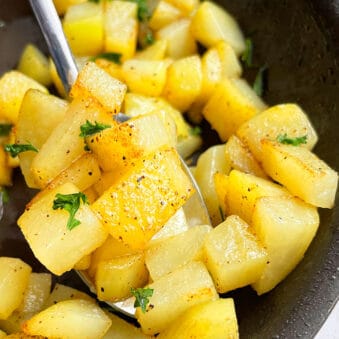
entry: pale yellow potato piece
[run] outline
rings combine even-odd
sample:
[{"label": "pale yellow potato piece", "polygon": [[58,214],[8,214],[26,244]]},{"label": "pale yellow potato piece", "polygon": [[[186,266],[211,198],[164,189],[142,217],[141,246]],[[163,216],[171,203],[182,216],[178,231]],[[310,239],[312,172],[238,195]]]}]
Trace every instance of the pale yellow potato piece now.
[{"label": "pale yellow potato piece", "polygon": [[137,3],[126,1],[121,1],[118,0],[114,1],[109,1],[105,2],[104,19],[104,33],[105,31],[104,40],[105,38],[104,48],[106,52],[112,52],[121,54],[122,60],[126,60],[134,56],[136,48],[137,42],[138,23],[137,20]]},{"label": "pale yellow potato piece", "polygon": [[189,134],[187,137],[183,138],[179,138],[177,143],[176,148],[178,152],[183,159],[187,159],[188,158],[196,151],[200,149],[203,143],[202,137],[199,135]]},{"label": "pale yellow potato piece", "polygon": [[[15,311],[5,320],[1,320],[0,318],[0,326],[6,333],[11,334],[21,333],[23,335],[21,332],[21,327],[24,322],[32,317],[35,314],[29,313],[22,313]],[[19,337],[12,337],[15,338],[21,338]],[[25,336],[22,338],[26,338]]]},{"label": "pale yellow potato piece", "polygon": [[130,91],[141,94],[149,96],[160,96],[162,92],[166,82],[167,76],[167,70],[171,62],[169,59],[159,60],[151,60],[132,59],[125,61],[122,67],[122,71],[124,79]]},{"label": "pale yellow potato piece", "polygon": [[227,193],[227,189],[229,176],[222,173],[215,173],[214,176],[214,182],[215,190],[217,195],[219,208],[221,217],[224,222],[225,219],[226,212],[225,203],[225,198]]},{"label": "pale yellow potato piece", "polygon": [[0,331],[0,339],[2,339],[6,337],[7,337],[7,336],[6,332],[5,332],[1,330]]},{"label": "pale yellow potato piece", "polygon": [[338,183],[338,173],[331,168],[323,161],[308,149],[303,147],[282,144],[278,142],[265,139],[261,141],[263,154],[263,165],[266,171],[273,179],[286,187],[293,195],[297,196],[306,202],[318,207],[327,208],[332,208],[334,205]]},{"label": "pale yellow potato piece", "polygon": [[215,283],[216,288],[219,293],[225,293],[235,289],[240,288],[255,282],[259,279],[266,266],[267,260],[267,253],[258,240],[251,232],[248,224],[243,221],[239,216],[232,215],[206,235],[204,247],[205,263]]},{"label": "pale yellow potato piece", "polygon": [[73,54],[83,56],[99,54],[103,49],[104,45],[104,40],[103,9],[101,3],[86,2],[82,3],[76,4],[68,8],[63,20],[63,29]]},{"label": "pale yellow potato piece", "polygon": [[103,337],[110,327],[112,322],[108,316],[102,311],[100,307],[93,303],[83,300],[77,299],[79,300],[72,300],[62,301],[50,307],[39,313],[23,324],[22,328],[24,333],[32,335],[40,335],[51,338],[55,337],[60,338],[67,338],[71,339],[86,338],[90,339]]},{"label": "pale yellow potato piece", "polygon": [[96,269],[95,280],[96,292],[99,300],[114,302],[125,299],[131,296],[131,288],[136,288],[144,286],[148,280],[148,272],[145,265],[145,258],[143,253],[136,253],[134,254],[125,255],[106,260],[99,261]]},{"label": "pale yellow potato piece", "polygon": [[55,6],[59,15],[63,15],[70,6],[81,3],[86,2],[86,0],[53,0]]},{"label": "pale yellow potato piece", "polygon": [[157,40],[151,45],[140,51],[136,53],[134,57],[135,59],[144,60],[162,60],[165,58],[167,47],[167,41],[165,40]]},{"label": "pale yellow potato piece", "polygon": [[234,134],[241,125],[266,108],[265,104],[244,79],[230,79],[224,78],[219,84],[203,109],[203,115],[206,119],[217,132],[222,141],[226,141],[232,134]]},{"label": "pale yellow potato piece", "polygon": [[181,167],[181,163],[178,155],[174,149],[170,148],[163,148],[155,152],[149,154],[135,163],[135,167],[120,178],[94,202],[91,206],[100,218],[111,235],[135,249],[143,249],[156,232],[160,230],[167,221],[188,199],[193,194],[194,190],[190,181]]},{"label": "pale yellow potato piece", "polygon": [[262,178],[267,178],[266,174],[260,165],[249,150],[236,135],[232,135],[228,140],[225,146],[225,155],[226,159],[230,164],[232,168],[238,170],[242,172],[249,173]]},{"label": "pale yellow potato piece", "polygon": [[225,181],[226,187],[226,194],[224,200],[224,207],[227,215],[238,215],[245,221],[251,225],[252,216],[255,205],[258,198],[266,196],[290,196],[290,193],[283,187],[271,181],[249,174],[244,173],[237,170],[232,170],[229,175],[228,180]]},{"label": "pale yellow potato piece", "polygon": [[53,202],[57,194],[69,194],[78,193],[79,189],[71,183],[67,183],[52,190],[45,194],[42,198],[27,206],[25,211],[18,220],[18,224],[34,254],[43,265],[56,275],[60,275],[71,269],[81,258],[90,253],[102,244],[107,239],[107,233],[103,226],[94,213],[89,205],[82,203],[76,213],[75,218],[80,221],[79,225],[70,230],[66,227],[69,217],[69,213],[65,210],[59,209],[53,210]]},{"label": "pale yellow potato piece", "polygon": [[[35,146],[39,150],[57,125],[62,121],[65,116],[66,111],[68,107],[68,103],[64,100],[52,95],[47,94],[35,89],[29,89],[26,93],[23,99],[16,126],[16,138],[15,142],[19,144],[24,144],[28,142]],[[37,153],[31,151],[19,153],[19,155],[21,172],[23,173],[27,186],[33,188],[40,188],[40,186],[36,184],[34,177],[31,171],[31,164]]]},{"label": "pale yellow potato piece", "polygon": [[49,69],[49,64],[48,59],[35,45],[31,44],[27,44],[24,49],[21,55],[17,69],[24,74],[33,79],[44,86],[51,86],[52,80]]},{"label": "pale yellow potato piece", "polygon": [[228,174],[231,169],[230,163],[227,160],[225,156],[225,145],[216,145],[211,147],[201,154],[198,160],[194,176],[197,182],[200,189],[206,205],[213,226],[215,226],[222,222],[222,217],[220,213],[220,209],[217,194],[215,188],[214,181],[214,177],[215,173],[219,172],[224,174]]},{"label": "pale yellow potato piece", "polygon": [[190,27],[191,27],[191,20],[186,18],[177,20],[165,26],[156,32],[155,36],[157,40],[165,40],[167,43],[167,50],[166,55],[173,59],[179,59],[185,57],[190,56],[197,53],[197,45],[195,40],[192,35]]},{"label": "pale yellow potato piece", "polygon": [[1,297],[0,310],[0,319],[5,319],[9,317],[15,309],[19,307],[23,300],[25,292],[28,286],[31,273],[31,267],[20,259],[16,258],[4,257],[0,257],[0,293]]},{"label": "pale yellow potato piece", "polygon": [[16,123],[22,101],[27,90],[32,89],[37,89],[47,94],[47,89],[36,81],[20,72],[16,71],[10,71],[2,75],[0,79],[0,118],[6,120],[12,123]]},{"label": "pale yellow potato piece", "polygon": [[86,123],[87,120],[93,123],[97,122],[110,125],[114,123],[112,117],[100,107],[79,99],[73,100],[63,120],[57,125],[32,161],[31,170],[35,181],[41,188],[45,187],[56,177],[63,171],[69,167],[75,160],[85,154],[85,143],[84,138],[80,137],[80,126]]},{"label": "pale yellow potato piece", "polygon": [[210,47],[222,40],[230,44],[238,56],[242,54],[245,49],[245,40],[236,20],[223,8],[216,4],[210,1],[202,1],[200,4],[192,19],[192,23],[191,27],[193,36],[206,47]]},{"label": "pale yellow potato piece", "polygon": [[162,339],[170,339],[174,338],[179,339],[195,338],[206,339],[219,338],[238,339],[239,336],[237,320],[233,298],[228,298],[226,299],[219,299],[199,304],[190,308],[172,323],[168,328],[161,332],[157,338]]},{"label": "pale yellow potato piece", "polygon": [[8,155],[5,151],[3,147],[0,147],[0,186],[11,186],[12,184],[12,173],[13,169],[8,163]]},{"label": "pale yellow potato piece", "polygon": [[164,330],[175,319],[181,316],[186,310],[195,305],[208,301],[217,299],[218,295],[216,291],[212,280],[205,266],[202,262],[193,261],[186,265],[163,277],[149,285],[147,287],[153,290],[153,294],[150,299],[144,314],[139,307],[136,311],[136,317],[144,333],[149,334],[155,334]]},{"label": "pale yellow potato piece", "polygon": [[86,270],[90,267],[91,261],[91,255],[89,254],[87,255],[86,255],[82,258],[74,265],[74,269],[77,270]]},{"label": "pale yellow potato piece", "polygon": [[160,240],[154,243],[151,243],[146,250],[145,255],[145,262],[152,281],[156,281],[163,276],[192,261],[198,261],[203,259],[203,245],[205,237],[211,230],[211,226],[207,225],[197,225],[197,226],[190,228],[186,231],[168,238]]},{"label": "pale yellow potato piece", "polygon": [[194,56],[186,57],[175,61],[168,69],[167,79],[163,93],[163,96],[176,108],[182,112],[187,111],[200,93],[202,84],[202,74],[201,61],[199,56],[195,55]]},{"label": "pale yellow potato piece", "polygon": [[95,60],[96,65],[103,69],[105,71],[111,76],[122,82],[124,82],[121,64],[118,64],[112,61],[106,60],[108,59],[98,57]]},{"label": "pale yellow potato piece", "polygon": [[94,63],[92,62],[88,62],[81,71],[75,83],[72,87],[70,94],[71,97],[84,99],[85,98],[89,98],[96,101],[103,106],[104,109],[114,114],[119,113],[122,102],[127,89],[126,85],[120,81],[114,78],[108,73]]},{"label": "pale yellow potato piece", "polygon": [[198,6],[199,4],[199,0],[167,0],[167,2],[178,8],[183,11],[186,15],[190,15]]},{"label": "pale yellow potato piece", "polygon": [[263,197],[258,200],[255,206],[252,221],[252,225],[258,238],[266,248],[268,255],[268,263],[260,279],[252,285],[256,292],[260,295],[269,291],[273,288],[289,274],[302,259],[306,251],[317,231],[319,224],[319,216],[316,208],[294,197]]},{"label": "pale yellow potato piece", "polygon": [[55,65],[52,59],[50,57],[49,62],[49,67],[52,80],[55,87],[58,93],[62,98],[66,98],[68,95],[65,90],[61,80],[59,76]]},{"label": "pale yellow potato piece", "polygon": [[160,0],[157,5],[153,12],[151,17],[148,23],[150,28],[156,31],[162,28],[167,25],[172,23],[176,21],[184,16],[184,13],[178,8],[173,5],[167,1],[163,0]]},{"label": "pale yellow potato piece", "polygon": [[284,104],[271,107],[248,121],[241,126],[236,133],[246,147],[247,146],[260,163],[262,160],[262,153],[261,140],[265,138],[275,140],[280,135],[286,135],[291,138],[299,137],[307,135],[307,143],[300,145],[311,150],[315,145],[318,139],[316,132],[307,116],[299,106],[295,104]]}]

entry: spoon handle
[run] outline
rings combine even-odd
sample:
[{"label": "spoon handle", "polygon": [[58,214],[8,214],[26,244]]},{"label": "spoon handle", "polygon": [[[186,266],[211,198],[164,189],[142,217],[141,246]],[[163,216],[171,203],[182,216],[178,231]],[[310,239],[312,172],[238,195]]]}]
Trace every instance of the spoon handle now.
[{"label": "spoon handle", "polygon": [[32,8],[39,24],[58,72],[66,92],[69,93],[71,86],[75,81],[78,74],[78,71],[63,31],[61,23],[52,0],[29,0]]}]

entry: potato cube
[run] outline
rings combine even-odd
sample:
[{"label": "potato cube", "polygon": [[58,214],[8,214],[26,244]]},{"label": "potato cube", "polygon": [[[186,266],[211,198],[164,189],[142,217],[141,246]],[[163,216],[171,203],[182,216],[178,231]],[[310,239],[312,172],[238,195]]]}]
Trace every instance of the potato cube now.
[{"label": "potato cube", "polygon": [[0,79],[0,106],[1,118],[9,121],[12,123],[16,123],[22,101],[27,90],[32,88],[37,89],[47,94],[47,89],[36,81],[32,79],[20,72],[16,71],[9,71],[3,75]]},{"label": "potato cube", "polygon": [[121,65],[107,59],[98,57],[98,58],[95,59],[95,64],[105,71],[112,77],[122,82],[124,82]]},{"label": "potato cube", "polygon": [[222,338],[237,339],[239,338],[238,327],[234,303],[233,299],[228,298],[226,299],[219,299],[199,304],[191,307],[165,329],[157,338],[160,339],[170,339],[174,338],[178,339],[195,338]]},{"label": "potato cube", "polygon": [[21,55],[17,69],[24,74],[33,79],[44,86],[51,86],[52,80],[49,69],[49,63],[47,58],[35,45],[31,44],[27,44],[24,49]]},{"label": "potato cube", "polygon": [[[38,149],[40,149],[54,129],[64,118],[68,106],[67,102],[52,95],[47,94],[35,89],[29,89],[26,93],[23,99],[16,127],[16,143],[23,144],[29,142]],[[35,182],[34,177],[31,171],[31,164],[36,155],[36,152],[24,152],[19,154],[20,163],[20,167],[25,179],[27,185],[32,188],[40,188]]]},{"label": "potato cube", "polygon": [[180,160],[175,150],[170,148],[163,148],[146,156],[142,159],[135,163],[135,167],[120,178],[100,197],[91,206],[101,219],[109,232],[112,236],[133,248],[143,248],[156,232],[160,230],[167,221],[188,199],[193,194],[194,190],[190,181],[182,169]]},{"label": "potato cube", "polygon": [[188,16],[190,14],[197,8],[199,4],[199,0],[167,0],[167,2],[178,8],[182,11]]},{"label": "potato cube", "polygon": [[225,198],[227,193],[227,189],[229,176],[222,173],[215,173],[214,176],[214,184],[216,193],[218,200],[218,204],[220,215],[223,222],[225,219],[226,212],[225,203]]},{"label": "potato cube", "polygon": [[53,202],[57,193],[65,195],[79,192],[78,188],[71,183],[67,183],[52,190],[37,201],[27,207],[25,211],[20,217],[18,221],[19,226],[30,246],[34,254],[44,266],[56,275],[60,275],[69,270],[84,256],[90,253],[104,242],[107,236],[107,232],[94,213],[88,205],[81,203],[75,215],[80,224],[72,229],[68,229],[67,225],[69,214],[66,210],[61,209],[53,210]]},{"label": "potato cube", "polygon": [[133,58],[140,60],[148,60],[152,61],[159,60],[157,61],[162,60],[165,58],[167,47],[167,41],[165,40],[158,40],[153,43],[153,44],[138,52],[136,54]]},{"label": "potato cube", "polygon": [[268,177],[260,165],[249,150],[236,135],[232,135],[228,140],[225,146],[225,153],[226,161],[228,161],[233,169],[239,170],[239,171],[252,174],[256,176],[261,177],[265,179]]},{"label": "potato cube", "polygon": [[184,13],[178,8],[173,5],[167,1],[163,0],[160,0],[155,8],[149,21],[149,27],[154,30],[156,31],[176,21],[184,16]]},{"label": "potato cube", "polygon": [[59,15],[61,15],[65,14],[65,13],[70,6],[81,3],[87,1],[85,0],[53,0],[54,4]]},{"label": "potato cube", "polygon": [[234,214],[239,216],[248,223],[251,224],[252,216],[257,199],[264,196],[290,196],[290,193],[286,189],[279,185],[268,180],[249,174],[244,173],[236,170],[232,170],[226,182],[226,195],[224,201],[224,207],[227,214],[230,215]]},{"label": "potato cube", "polygon": [[13,168],[9,166],[8,161],[8,155],[5,151],[3,147],[0,147],[0,186],[11,186],[12,184],[12,174]]},{"label": "potato cube", "polygon": [[114,302],[116,301],[125,299],[131,296],[131,288],[136,288],[144,286],[148,280],[148,272],[145,265],[144,253],[136,253],[117,257],[107,260],[100,261],[98,264],[95,276],[95,283],[97,294],[99,300],[110,301]]},{"label": "potato cube", "polygon": [[66,90],[65,90],[55,65],[52,59],[50,57],[49,62],[49,68],[52,80],[57,92],[60,96],[60,97],[64,98],[68,97],[68,93],[66,93]]},{"label": "potato cube", "polygon": [[157,40],[165,40],[167,43],[167,56],[173,59],[178,59],[190,56],[197,53],[197,45],[195,40],[192,35],[190,27],[191,27],[191,20],[185,18],[183,19],[177,20],[165,26],[158,31],[155,36]]},{"label": "potato cube", "polygon": [[126,90],[126,85],[109,75],[108,73],[92,62],[88,62],[81,71],[75,83],[72,87],[70,94],[71,97],[76,98],[89,98],[96,101],[102,105],[104,109],[114,114],[119,113],[120,109]]},{"label": "potato cube", "polygon": [[105,2],[104,19],[105,40],[105,44],[104,48],[106,52],[112,52],[121,54],[122,60],[126,60],[134,56],[136,48],[137,42],[138,23],[137,20],[137,3],[126,1],[109,1]]},{"label": "potato cube", "polygon": [[99,54],[103,49],[104,43],[103,9],[101,4],[90,2],[79,3],[68,8],[63,20],[63,29],[71,49],[75,55],[94,55]]},{"label": "potato cube", "polygon": [[232,215],[227,218],[224,222],[220,224],[207,235],[204,246],[206,264],[207,268],[211,274],[216,286],[218,293],[224,293],[248,285],[257,281],[260,277],[266,266],[267,260],[267,254],[264,248],[260,244],[256,238],[251,232],[248,225],[238,216]]},{"label": "potato cube", "polygon": [[307,143],[300,146],[312,149],[318,140],[317,134],[307,116],[300,107],[294,104],[283,104],[274,106],[266,110],[248,121],[241,126],[236,133],[246,147],[248,147],[258,161],[262,162],[262,151],[261,140],[265,138],[275,140],[279,135],[283,135],[285,134],[292,138],[307,135]]},{"label": "potato cube", "polygon": [[266,249],[268,254],[268,261],[265,269],[259,280],[252,285],[259,295],[267,292],[272,289],[290,273],[301,260],[305,252],[312,240],[316,232],[319,225],[319,216],[316,208],[294,197],[263,197],[258,200],[255,206],[252,221],[252,225],[258,238]]},{"label": "potato cube", "polygon": [[5,319],[9,317],[15,309],[19,307],[24,298],[25,292],[28,286],[31,272],[31,267],[20,259],[16,258],[4,257],[0,257],[0,293],[1,297],[0,310],[0,319]]},{"label": "potato cube", "polygon": [[189,134],[187,137],[183,138],[179,138],[176,147],[178,152],[183,159],[187,159],[188,158],[196,151],[200,149],[203,143],[202,138],[200,135]]},{"label": "potato cube", "polygon": [[51,338],[53,337],[74,339],[83,338],[102,338],[111,326],[111,320],[101,309],[101,308],[94,303],[78,299],[80,300],[69,300],[60,302],[48,308],[32,317],[32,318],[24,323],[22,328],[25,333],[31,335],[39,335]]},{"label": "potato cube", "polygon": [[130,91],[141,94],[151,96],[160,96],[164,88],[167,77],[167,70],[171,62],[171,61],[167,59],[163,60],[149,60],[132,59],[125,61],[122,67],[123,76]]},{"label": "potato cube", "polygon": [[202,81],[202,76],[201,61],[198,55],[182,58],[176,61],[169,67],[166,84],[164,89],[163,96],[175,107],[182,112],[188,110],[201,91]]},{"label": "potato cube", "polygon": [[151,297],[145,313],[138,307],[136,311],[136,317],[144,333],[153,335],[162,331],[175,319],[179,317],[188,309],[193,306],[207,301],[216,300],[218,296],[211,278],[205,266],[202,262],[197,262],[193,261],[152,283],[147,287],[153,290],[153,294]]},{"label": "potato cube", "polygon": [[266,106],[260,97],[258,97],[254,91],[244,79],[228,79],[224,78],[218,85],[203,110],[203,114],[206,119],[217,132],[222,141],[226,141],[232,134],[234,134],[241,125],[266,108]]},{"label": "potato cube", "polygon": [[307,148],[283,144],[278,142],[265,139],[267,140],[262,140],[263,164],[266,171],[273,179],[286,187],[293,195],[297,196],[306,202],[318,207],[327,208],[332,208],[334,205],[338,183],[338,174]]},{"label": "potato cube", "polygon": [[220,6],[210,1],[202,1],[199,6],[193,17],[191,27],[193,36],[206,47],[211,47],[221,40],[228,42],[239,57],[245,49],[245,41],[242,33],[235,19]]},{"label": "potato cube", "polygon": [[196,169],[194,176],[197,182],[200,189],[206,205],[209,215],[211,219],[212,225],[216,226],[222,221],[222,217],[220,214],[218,199],[214,183],[214,176],[216,172],[228,174],[231,168],[230,163],[226,160],[225,153],[225,145],[216,145],[211,147],[199,156]]},{"label": "potato cube", "polygon": [[186,231],[179,234],[150,244],[145,253],[145,259],[146,265],[150,274],[150,278],[154,281],[182,266],[185,265],[191,261],[197,261],[202,260],[203,251],[202,250],[205,237],[207,233],[211,231],[211,227],[207,225],[200,225],[190,228]]},{"label": "potato cube", "polygon": [[91,255],[89,254],[83,257],[74,265],[74,269],[77,270],[86,270],[90,267],[91,259]]}]

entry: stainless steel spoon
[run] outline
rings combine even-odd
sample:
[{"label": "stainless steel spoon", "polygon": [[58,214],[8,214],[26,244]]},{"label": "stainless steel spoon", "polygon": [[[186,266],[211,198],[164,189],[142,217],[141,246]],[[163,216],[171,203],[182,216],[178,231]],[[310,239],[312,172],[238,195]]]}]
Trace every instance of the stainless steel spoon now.
[{"label": "stainless steel spoon", "polygon": [[[72,85],[76,80],[78,73],[77,67],[64,34],[61,23],[52,0],[30,0],[30,4],[41,29],[56,67],[65,89],[68,94]],[[198,186],[189,170],[182,159],[182,167],[191,180],[196,192],[186,203],[184,207],[185,214],[189,225],[192,226],[202,224],[210,224],[209,216]],[[123,301],[114,303],[106,303],[125,314],[133,317],[135,312],[134,305],[134,298],[130,298]],[[94,294],[95,288],[92,283],[82,272],[78,272],[80,276]]]}]

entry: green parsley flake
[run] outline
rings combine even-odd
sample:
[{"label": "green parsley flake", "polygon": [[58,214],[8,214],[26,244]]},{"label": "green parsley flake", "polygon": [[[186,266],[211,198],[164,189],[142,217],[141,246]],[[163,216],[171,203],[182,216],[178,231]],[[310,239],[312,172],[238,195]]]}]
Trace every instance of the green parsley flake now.
[{"label": "green parsley flake", "polygon": [[267,70],[267,66],[264,66],[260,68],[258,72],[253,85],[253,89],[256,93],[258,96],[262,96],[264,91],[264,80],[265,74]]},{"label": "green parsley flake", "polygon": [[153,32],[149,31],[148,31],[145,36],[144,41],[145,45],[148,46],[153,44],[155,40],[154,37]]},{"label": "green parsley flake", "polygon": [[100,132],[106,129],[112,127],[109,125],[103,124],[96,121],[95,122],[94,124],[87,120],[86,119],[86,123],[80,126],[80,131],[82,132],[78,135],[81,137],[85,137],[84,138]]},{"label": "green parsley flake", "polygon": [[84,203],[88,204],[89,203],[85,194],[84,194],[80,192],[79,193],[67,194],[66,195],[57,193],[53,202],[53,208],[54,210],[59,209],[63,209],[67,211],[70,215],[67,223],[67,227],[70,231],[71,230],[80,224],[79,220],[75,219],[75,215],[78,210],[80,206],[81,201]]},{"label": "green parsley flake", "polygon": [[144,313],[146,312],[146,308],[149,302],[149,298],[153,295],[153,292],[154,290],[150,288],[131,288],[131,292],[134,297],[136,298],[135,300],[134,307],[141,307],[142,312]]},{"label": "green parsley flake", "polygon": [[278,135],[278,136],[276,139],[279,143],[296,146],[298,146],[301,144],[306,144],[307,142],[307,135],[306,135],[299,137],[292,138],[288,137],[286,133],[282,135]]},{"label": "green parsley flake", "polygon": [[5,187],[1,187],[0,191],[1,197],[3,203],[8,203],[9,201],[9,194],[6,188]]},{"label": "green parsley flake", "polygon": [[137,3],[138,7],[138,19],[140,22],[144,22],[148,20],[150,18],[151,14],[147,4],[147,0],[127,0],[131,2]]},{"label": "green parsley flake", "polygon": [[196,136],[201,135],[202,131],[201,127],[199,126],[195,126],[193,127],[189,130],[189,134],[193,136]]},{"label": "green parsley flake", "polygon": [[90,61],[94,61],[98,59],[105,59],[109,61],[113,62],[117,64],[121,64],[121,57],[123,56],[119,53],[114,53],[109,52],[105,53],[102,53],[97,55],[90,58]]},{"label": "green parsley flake", "polygon": [[241,57],[242,62],[248,67],[252,67],[253,63],[252,64],[253,58],[253,43],[251,39],[247,38],[245,41],[245,45],[246,47],[244,52]]},{"label": "green parsley flake", "polygon": [[31,144],[6,144],[4,148],[5,151],[10,153],[11,157],[15,158],[17,155],[23,152],[30,151],[38,152],[38,150]]}]

